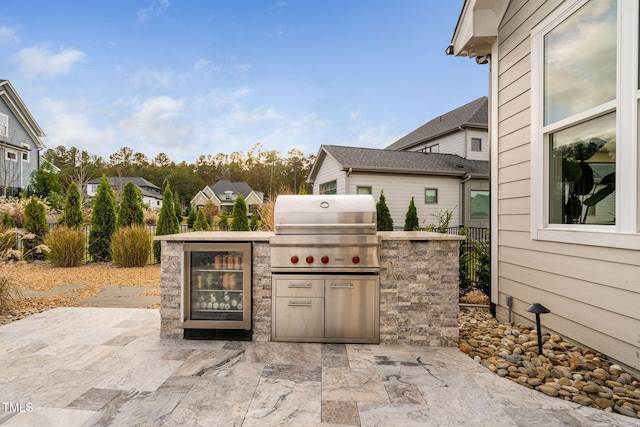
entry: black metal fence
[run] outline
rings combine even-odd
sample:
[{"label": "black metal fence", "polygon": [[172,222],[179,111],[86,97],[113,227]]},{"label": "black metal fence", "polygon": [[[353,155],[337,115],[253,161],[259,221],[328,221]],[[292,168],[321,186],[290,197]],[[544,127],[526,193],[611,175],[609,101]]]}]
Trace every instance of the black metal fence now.
[{"label": "black metal fence", "polygon": [[466,240],[462,241],[460,247],[460,258],[461,266],[460,273],[461,275],[460,280],[461,284],[478,283],[479,279],[478,272],[481,265],[480,255],[476,244],[485,242],[488,246],[489,236],[489,229],[487,228],[458,226],[460,227],[449,227],[446,233],[456,235],[466,235]]}]

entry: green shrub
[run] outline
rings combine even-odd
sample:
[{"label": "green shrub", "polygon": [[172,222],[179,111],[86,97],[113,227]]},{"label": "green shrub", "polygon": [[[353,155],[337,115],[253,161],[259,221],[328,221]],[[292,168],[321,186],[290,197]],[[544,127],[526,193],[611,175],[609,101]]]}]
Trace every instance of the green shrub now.
[{"label": "green shrub", "polygon": [[412,197],[405,217],[405,222],[403,230],[406,231],[413,231],[419,229],[419,223],[416,206],[415,207],[414,197]]},{"label": "green shrub", "polygon": [[129,181],[124,187],[119,209],[117,215],[117,228],[119,228],[134,225],[144,225],[144,215],[140,198],[139,190],[133,182]]},{"label": "green shrub", "polygon": [[91,218],[91,227],[89,235],[89,253],[93,261],[102,262],[111,260],[111,240],[116,228],[116,219],[115,196],[106,176],[103,174],[100,184],[98,186]]},{"label": "green shrub", "polygon": [[244,197],[239,193],[234,204],[231,224],[229,229],[232,231],[250,231],[249,224],[247,213],[247,207]]},{"label": "green shrub", "polygon": [[147,264],[150,257],[152,245],[152,238],[150,234],[144,226],[136,225],[124,227],[117,230],[112,239],[112,255],[114,264],[123,267],[140,267]]},{"label": "green shrub", "polygon": [[381,191],[379,200],[376,204],[377,218],[377,230],[382,231],[393,231],[393,221],[384,196],[383,191]]},{"label": "green shrub", "polygon": [[84,224],[83,213],[82,213],[80,192],[76,183],[72,182],[68,189],[62,216],[58,219],[58,224],[68,227],[79,227]]},{"label": "green shrub", "polygon": [[[175,214],[174,201],[173,195],[168,182],[163,193],[163,203],[159,215],[158,224],[156,228],[156,236],[175,234],[179,233],[179,224]],[[159,262],[161,258],[161,241],[153,241],[153,250],[155,259]]]},{"label": "green shrub", "polygon": [[14,219],[13,218],[9,216],[9,214],[5,212],[3,216],[1,226],[5,228],[14,228],[16,227],[16,223]]},{"label": "green shrub", "polygon": [[189,209],[189,216],[188,214],[187,222],[188,228],[193,228],[197,217],[197,214],[196,209]]},{"label": "green shrub", "polygon": [[59,224],[46,238],[44,242],[49,249],[47,258],[54,267],[75,267],[79,265],[83,262],[85,253],[85,233],[81,228],[75,227],[70,228]]},{"label": "green shrub", "polygon": [[198,210],[197,214],[196,215],[196,219],[193,225],[193,230],[196,231],[207,231],[211,228],[207,220],[203,211],[204,210]]},{"label": "green shrub", "polygon": [[24,258],[29,261],[36,260],[43,260],[47,258],[42,246],[45,237],[49,231],[49,227],[46,220],[46,210],[45,205],[41,202],[39,198],[32,197],[25,207],[25,213],[24,228],[30,235],[25,235],[22,240],[23,244]]}]

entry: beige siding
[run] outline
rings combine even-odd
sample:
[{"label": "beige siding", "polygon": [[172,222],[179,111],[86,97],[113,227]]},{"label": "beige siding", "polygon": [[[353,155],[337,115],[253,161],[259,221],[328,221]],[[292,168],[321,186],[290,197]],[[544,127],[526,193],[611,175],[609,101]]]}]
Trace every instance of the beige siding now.
[{"label": "beige siding", "polygon": [[[438,223],[436,219],[431,215],[441,210],[453,210],[453,215],[450,226],[460,226],[460,177],[429,176],[423,175],[359,173],[354,172],[349,176],[347,194],[355,194],[357,186],[371,186],[373,196],[378,202],[381,190],[384,190],[385,198],[393,220],[395,229],[404,227],[405,216],[412,196],[413,196],[421,227],[424,224]],[[424,188],[436,188],[438,192],[438,204],[424,204]]]},{"label": "beige siding", "polygon": [[534,323],[534,317],[524,309],[533,302],[541,303],[552,311],[542,319],[543,328],[557,332],[567,339],[601,351],[632,368],[640,370],[640,287],[637,279],[640,275],[640,257],[637,251],[531,240],[530,210],[531,174],[543,171],[531,171],[531,110],[531,29],[561,4],[562,0],[536,1],[513,0],[510,4],[499,30],[498,45],[498,87],[492,90],[498,97],[491,102],[497,102],[497,160],[497,201],[498,211],[497,230],[492,230],[492,236],[497,247],[498,260],[497,267],[498,295],[494,295],[498,317],[504,319],[508,314],[505,301],[506,296],[513,296],[513,320]]}]

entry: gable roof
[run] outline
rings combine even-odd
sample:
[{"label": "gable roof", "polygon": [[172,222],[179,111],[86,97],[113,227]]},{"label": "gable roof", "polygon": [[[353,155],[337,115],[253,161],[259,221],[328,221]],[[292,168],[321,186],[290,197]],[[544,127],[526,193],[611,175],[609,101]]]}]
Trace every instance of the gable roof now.
[{"label": "gable roof", "polygon": [[[112,176],[108,176],[107,178],[110,184],[119,188],[121,188],[129,182],[133,182],[136,186],[141,187],[150,187],[158,190],[161,188],[154,184],[144,178],[140,177],[126,177]],[[87,182],[90,184],[99,184],[102,178],[96,178]]]},{"label": "gable roof", "polygon": [[211,190],[217,195],[223,194],[227,191],[230,191],[234,194],[240,194],[246,199],[253,190],[246,182],[232,182],[228,180],[218,180],[214,185],[210,186]]},{"label": "gable roof", "polygon": [[488,176],[489,170],[488,161],[469,160],[453,154],[423,153],[425,152],[377,149],[328,145],[322,145],[309,176],[309,181],[312,182],[326,156],[331,156],[344,170],[416,174],[462,176],[467,175]]},{"label": "gable roof", "polygon": [[434,139],[455,131],[468,127],[488,129],[488,97],[482,97],[473,101],[434,119],[430,121],[391,144],[386,148],[390,150],[402,150]]},{"label": "gable roof", "polygon": [[[142,192],[144,196],[146,196],[158,199],[162,199],[163,197],[160,193],[152,192],[148,191],[145,187],[151,188],[160,191],[160,187],[159,187],[145,179],[141,177],[128,177],[108,176],[107,179],[111,186],[117,189],[123,189],[125,185],[129,182],[133,182]],[[101,178],[96,178],[89,181],[88,180],[88,184],[98,184],[101,182]]]},{"label": "gable roof", "polygon": [[45,136],[44,132],[37,123],[22,100],[9,81],[4,79],[0,79],[0,99],[3,100],[19,122],[40,149],[44,149],[45,147],[40,138]]}]

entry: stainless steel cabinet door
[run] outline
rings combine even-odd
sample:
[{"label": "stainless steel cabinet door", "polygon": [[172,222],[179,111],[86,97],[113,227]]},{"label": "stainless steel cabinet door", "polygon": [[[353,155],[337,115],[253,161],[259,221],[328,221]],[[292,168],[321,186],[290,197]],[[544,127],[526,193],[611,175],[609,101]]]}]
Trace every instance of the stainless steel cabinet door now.
[{"label": "stainless steel cabinet door", "polygon": [[378,277],[362,278],[344,276],[327,280],[325,286],[325,338],[364,339],[374,340],[379,338],[379,316],[377,286]]},{"label": "stainless steel cabinet door", "polygon": [[307,298],[277,297],[274,306],[275,310],[273,322],[275,326],[273,330],[274,340],[291,338],[306,339],[315,339],[324,337],[324,298]]}]

